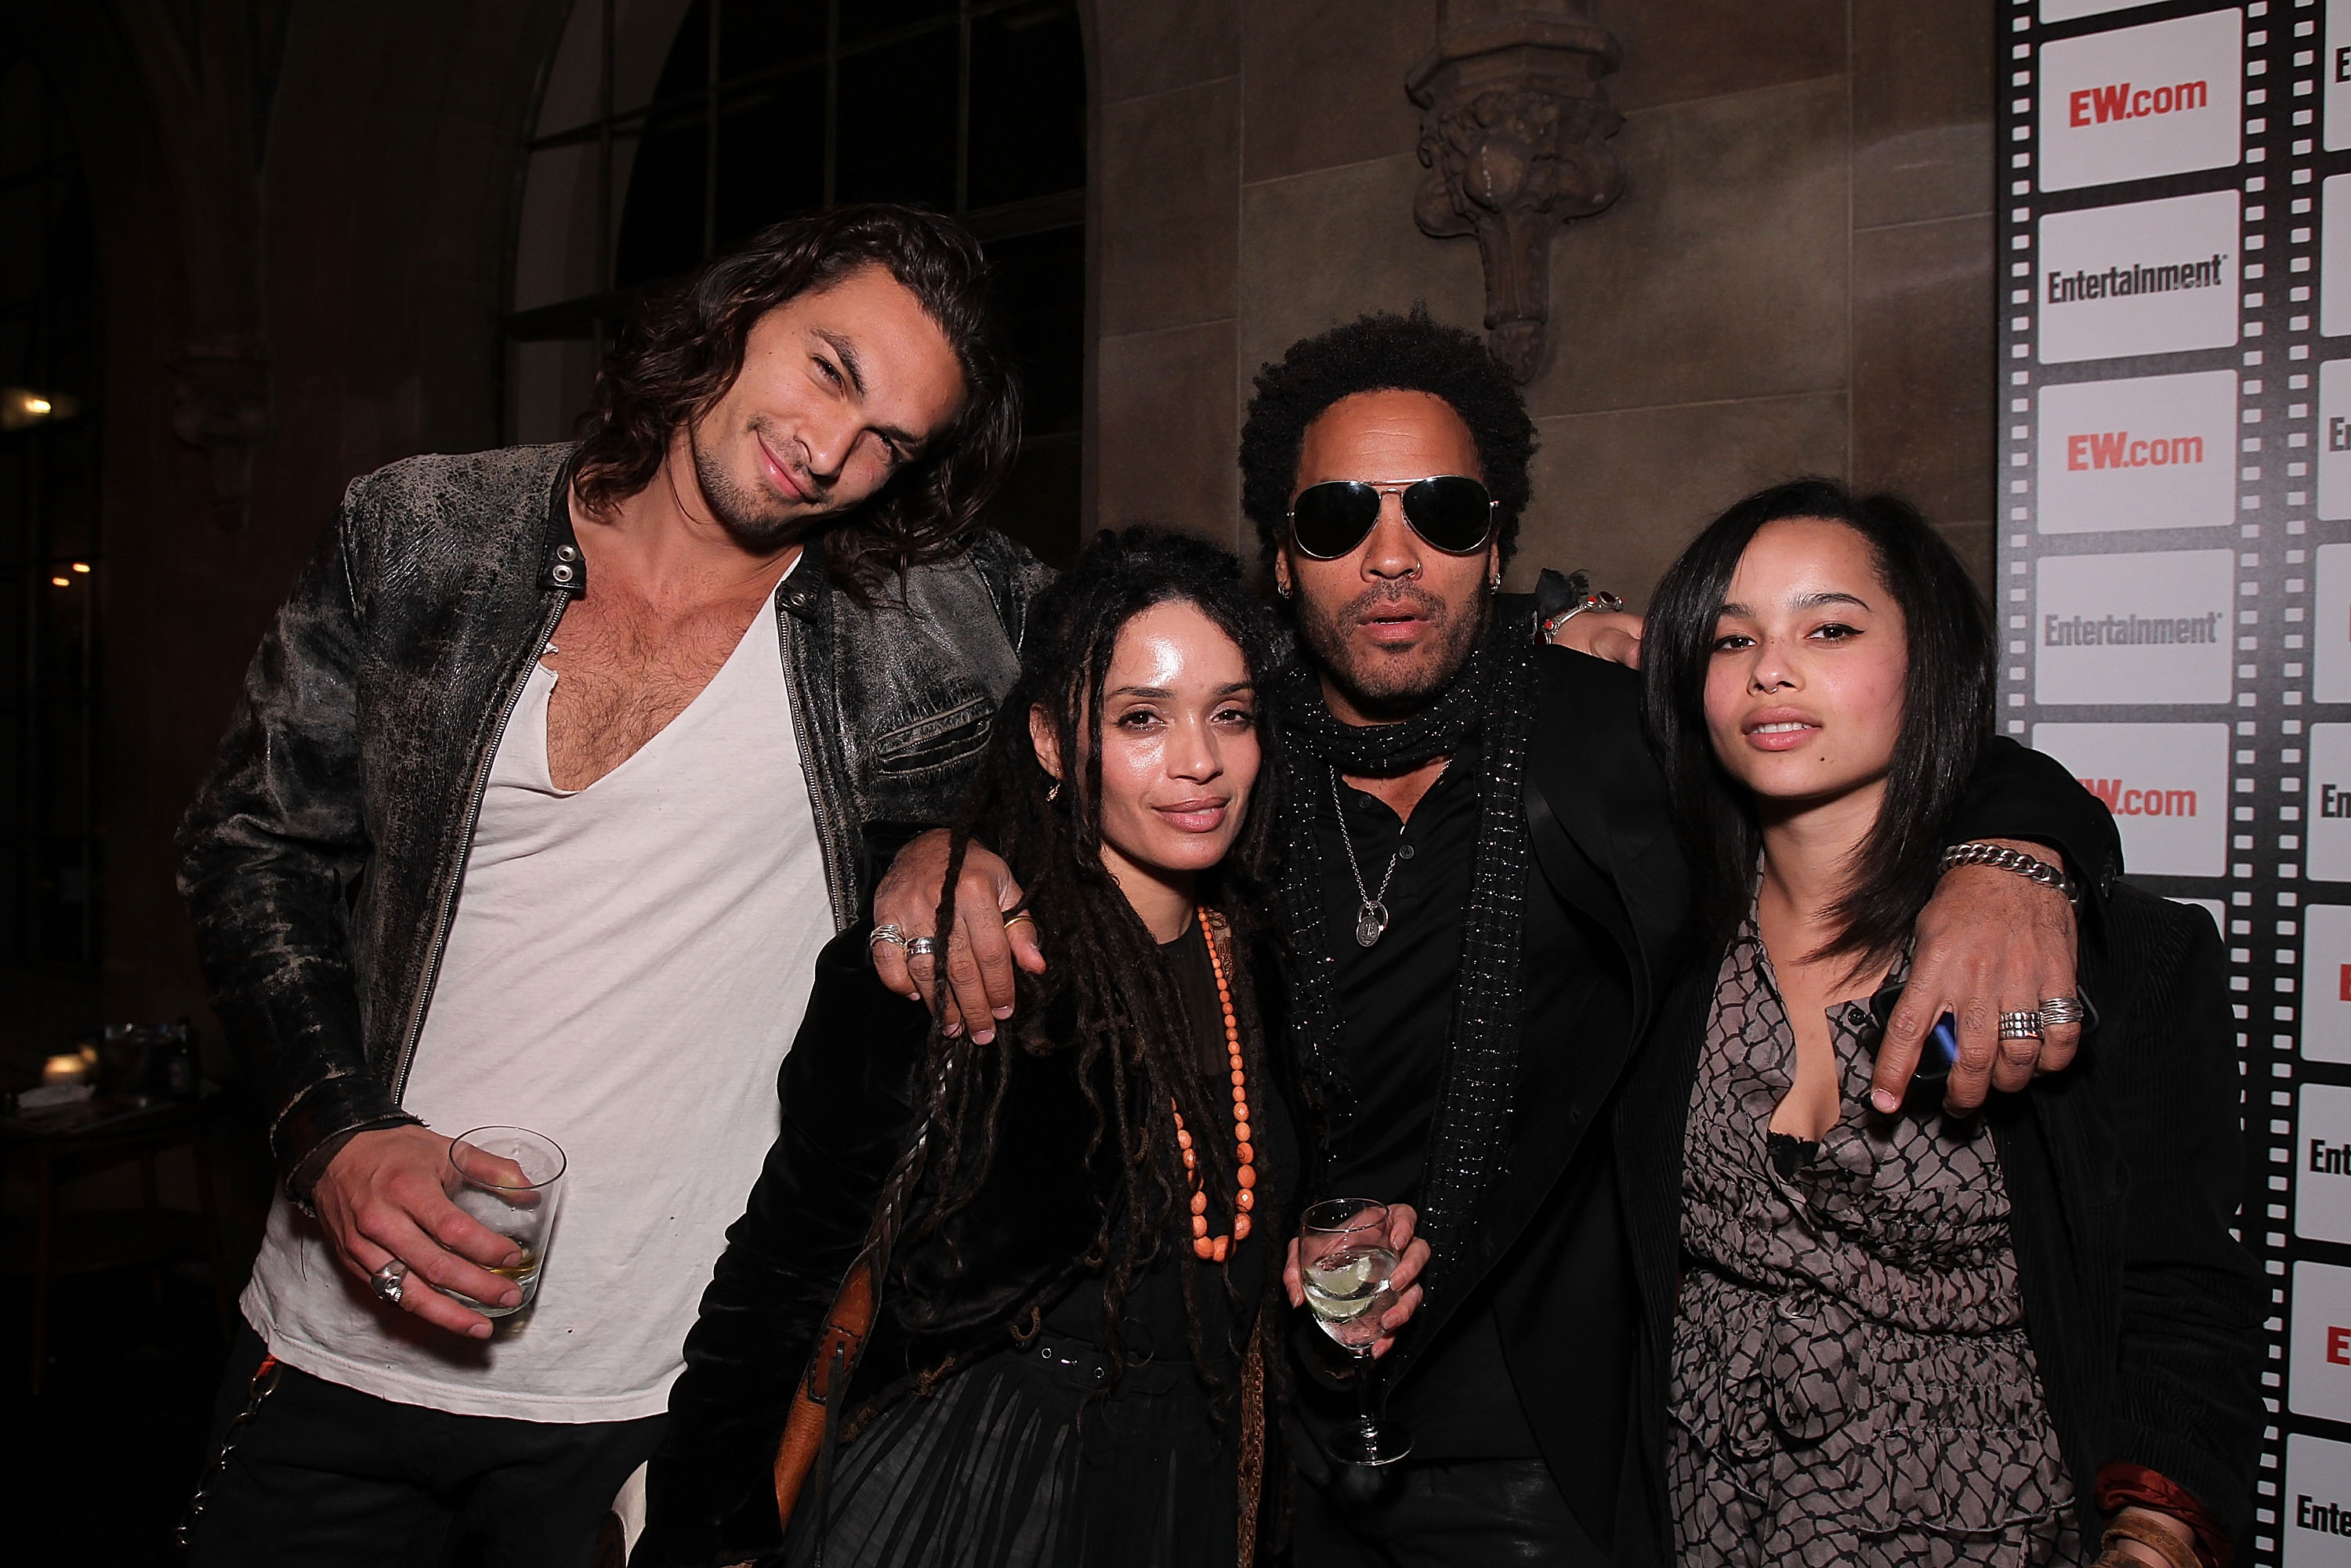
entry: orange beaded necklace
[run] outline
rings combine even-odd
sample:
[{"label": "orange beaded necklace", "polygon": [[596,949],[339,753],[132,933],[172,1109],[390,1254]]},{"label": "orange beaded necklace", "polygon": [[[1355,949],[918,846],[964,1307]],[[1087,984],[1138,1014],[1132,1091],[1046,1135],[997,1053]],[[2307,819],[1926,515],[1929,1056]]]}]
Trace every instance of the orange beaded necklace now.
[{"label": "orange beaded necklace", "polygon": [[1205,907],[1195,909],[1216,980],[1228,1046],[1237,1148],[1236,1211],[1229,1234],[1210,1237],[1207,1199],[1193,1137],[1186,1128],[1181,1113],[1171,1100],[1177,1141],[1191,1188],[1190,1206],[1194,1251],[1201,1260],[1225,1261],[1231,1245],[1249,1235],[1256,1182],[1244,1061],[1229,980]]}]

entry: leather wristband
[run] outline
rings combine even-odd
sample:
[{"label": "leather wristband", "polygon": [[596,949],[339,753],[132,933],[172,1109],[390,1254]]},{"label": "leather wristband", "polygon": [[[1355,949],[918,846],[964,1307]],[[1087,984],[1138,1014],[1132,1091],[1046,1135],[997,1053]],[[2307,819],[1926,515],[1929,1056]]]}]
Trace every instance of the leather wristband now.
[{"label": "leather wristband", "polygon": [[2108,1521],[2104,1534],[2099,1564],[2130,1564],[2137,1560],[2112,1550],[2118,1540],[2133,1542],[2157,1553],[2168,1568],[2204,1568],[2203,1561],[2191,1545],[2168,1530],[2148,1519],[2133,1517],[2132,1511],[2125,1510]]}]

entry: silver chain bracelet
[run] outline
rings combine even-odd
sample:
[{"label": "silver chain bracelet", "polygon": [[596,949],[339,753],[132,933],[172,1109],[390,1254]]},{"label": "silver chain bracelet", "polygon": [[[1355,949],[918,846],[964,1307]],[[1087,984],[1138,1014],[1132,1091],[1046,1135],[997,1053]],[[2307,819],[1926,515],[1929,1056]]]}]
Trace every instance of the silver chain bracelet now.
[{"label": "silver chain bracelet", "polygon": [[2011,872],[2061,893],[2071,902],[2079,904],[2079,884],[2056,867],[2022,852],[1990,842],[1972,841],[1947,847],[1940,857],[1939,871],[1946,873],[1960,865],[1980,864]]}]

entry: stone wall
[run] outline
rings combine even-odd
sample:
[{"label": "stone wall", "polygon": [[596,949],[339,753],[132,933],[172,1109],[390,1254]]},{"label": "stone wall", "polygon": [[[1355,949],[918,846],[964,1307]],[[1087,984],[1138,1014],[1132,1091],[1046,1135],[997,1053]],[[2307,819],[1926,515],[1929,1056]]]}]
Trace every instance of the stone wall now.
[{"label": "stone wall", "polygon": [[[1528,390],[1543,444],[1515,583],[1542,564],[1583,565],[1638,601],[1685,540],[1719,508],[1755,486],[1802,471],[1837,474],[1908,492],[1989,579],[1992,488],[1992,29],[1990,0],[1594,0],[1590,13],[1625,46],[1625,66],[1607,84],[1626,121],[1614,141],[1628,172],[1625,196],[1600,216],[1570,224],[1553,245],[1550,360]],[[1413,223],[1419,112],[1405,96],[1405,74],[1436,39],[1437,0],[1107,0],[1096,9],[1095,241],[1099,254],[1093,503],[1100,522],[1176,521],[1242,549],[1233,442],[1255,370],[1295,339],[1364,310],[1426,303],[1438,317],[1478,329],[1485,298],[1475,242],[1426,238]]]}]

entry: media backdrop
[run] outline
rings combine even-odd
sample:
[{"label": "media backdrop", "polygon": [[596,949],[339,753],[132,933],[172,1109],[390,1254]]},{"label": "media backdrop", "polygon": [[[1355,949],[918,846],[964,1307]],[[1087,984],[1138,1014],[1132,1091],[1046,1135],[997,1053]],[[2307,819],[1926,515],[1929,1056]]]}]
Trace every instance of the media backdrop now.
[{"label": "media backdrop", "polygon": [[2266,1431],[2252,1562],[2292,1568],[2351,1563],[2351,0],[2117,4],[2111,0],[2001,0],[1997,24],[2002,104],[1999,156],[2002,504],[1997,607],[2005,625],[2002,727],[2062,759],[2116,811],[2132,878],[2209,911],[2228,939],[2247,1156],[2241,1226],[2268,1274]]}]

